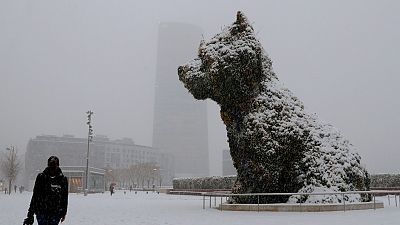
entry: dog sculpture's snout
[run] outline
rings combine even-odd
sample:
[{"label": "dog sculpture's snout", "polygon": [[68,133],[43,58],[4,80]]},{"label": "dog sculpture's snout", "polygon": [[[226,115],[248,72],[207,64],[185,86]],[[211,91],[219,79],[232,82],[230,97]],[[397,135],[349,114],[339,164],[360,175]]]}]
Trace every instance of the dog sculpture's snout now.
[{"label": "dog sculpture's snout", "polygon": [[184,74],[184,69],[185,71],[184,66],[179,66],[178,69],[178,75],[181,76]]},{"label": "dog sculpture's snout", "polygon": [[186,71],[185,66],[179,66],[178,69],[178,76],[180,80],[182,80],[186,77],[185,76]]}]

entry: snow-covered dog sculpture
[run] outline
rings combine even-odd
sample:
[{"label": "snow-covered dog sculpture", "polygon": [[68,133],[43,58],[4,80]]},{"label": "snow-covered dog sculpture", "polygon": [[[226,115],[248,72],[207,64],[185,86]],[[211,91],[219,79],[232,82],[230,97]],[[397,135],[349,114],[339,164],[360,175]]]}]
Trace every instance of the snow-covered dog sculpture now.
[{"label": "snow-covered dog sculpture", "polygon": [[[302,102],[283,86],[272,69],[272,63],[256,38],[252,27],[242,13],[238,12],[236,21],[214,37],[207,43],[201,42],[198,52],[198,58],[178,68],[179,78],[192,95],[197,99],[205,99],[209,98],[217,102],[221,108],[221,118],[226,126],[230,151],[237,173],[237,179],[233,189],[233,193],[319,193],[361,190],[369,190],[369,177],[367,172],[360,164],[360,156],[354,152],[354,148],[333,126],[319,122],[317,116],[305,112]],[[305,195],[286,196],[262,196],[259,203],[282,202],[342,202],[342,195]],[[357,194],[345,195],[345,200],[352,202],[366,201],[368,197]],[[233,201],[245,203],[257,203],[257,197],[236,197]]]}]

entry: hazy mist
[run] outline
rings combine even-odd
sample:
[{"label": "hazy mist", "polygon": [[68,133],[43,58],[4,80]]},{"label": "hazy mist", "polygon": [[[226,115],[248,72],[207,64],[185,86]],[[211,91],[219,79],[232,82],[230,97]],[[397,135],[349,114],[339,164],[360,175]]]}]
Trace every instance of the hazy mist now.
[{"label": "hazy mist", "polygon": [[[236,11],[241,10],[247,15],[266,51],[273,61],[274,71],[290,90],[303,101],[308,110],[317,113],[321,119],[334,125],[357,147],[365,165],[372,173],[399,172],[400,108],[399,93],[400,71],[398,54],[400,50],[400,2],[396,1],[225,1],[158,1],[62,0],[58,1],[0,0],[0,151],[13,144],[23,153],[29,139],[41,134],[72,134],[78,137],[87,136],[86,116],[85,112],[90,109],[94,111],[93,124],[95,134],[103,134],[113,138],[131,137],[137,144],[151,146],[152,140],[158,25],[162,22],[181,22],[199,25],[204,31],[204,38],[208,39],[235,20]],[[213,102],[209,102],[208,112],[209,126],[210,172],[217,175],[221,174],[221,150],[227,147],[225,128],[219,117],[219,109]]]}]

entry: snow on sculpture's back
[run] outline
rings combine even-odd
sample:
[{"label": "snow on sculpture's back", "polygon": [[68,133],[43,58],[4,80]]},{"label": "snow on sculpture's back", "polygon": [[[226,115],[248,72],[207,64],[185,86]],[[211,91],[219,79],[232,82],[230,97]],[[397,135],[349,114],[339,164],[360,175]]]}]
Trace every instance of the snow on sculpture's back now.
[{"label": "snow on sculpture's back", "polygon": [[[212,99],[220,105],[221,118],[226,126],[231,155],[238,175],[233,189],[233,193],[264,193],[269,192],[304,193],[349,191],[369,189],[369,177],[367,172],[360,164],[360,156],[354,152],[354,147],[332,126],[319,121],[316,115],[306,112],[302,102],[283,86],[272,69],[272,63],[254,34],[253,29],[243,14],[238,11],[236,22],[215,36],[207,43],[201,42],[198,52],[198,58],[178,68],[179,78],[192,95],[197,99]],[[341,202],[343,197],[334,195],[304,195],[301,199],[297,196],[262,196],[259,203],[284,202]],[[366,201],[369,197],[357,195],[345,195],[346,200],[352,202]],[[239,203],[257,203],[257,197],[238,197],[233,200]]]}]

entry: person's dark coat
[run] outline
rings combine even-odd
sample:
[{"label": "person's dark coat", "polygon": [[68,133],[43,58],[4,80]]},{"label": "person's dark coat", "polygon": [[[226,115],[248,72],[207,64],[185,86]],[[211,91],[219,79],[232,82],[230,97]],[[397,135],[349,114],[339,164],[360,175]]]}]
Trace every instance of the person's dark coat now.
[{"label": "person's dark coat", "polygon": [[68,198],[68,180],[63,174],[60,168],[57,168],[57,172],[54,177],[50,176],[48,167],[44,171],[37,176],[34,187],[33,194],[28,212],[28,217],[33,214],[40,215],[58,215],[61,217],[65,216],[67,212]]}]

